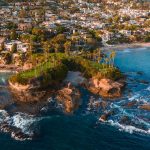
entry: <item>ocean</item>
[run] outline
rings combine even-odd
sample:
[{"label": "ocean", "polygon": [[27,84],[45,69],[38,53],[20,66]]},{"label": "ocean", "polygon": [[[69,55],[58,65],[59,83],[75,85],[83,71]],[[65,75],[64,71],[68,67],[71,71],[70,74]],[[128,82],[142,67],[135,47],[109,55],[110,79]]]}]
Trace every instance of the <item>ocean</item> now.
[{"label": "ocean", "polygon": [[[49,104],[41,109],[41,113],[35,116],[19,111],[11,111],[18,106],[13,103],[7,84],[8,73],[0,73],[0,124],[5,123],[12,127],[19,128],[24,133],[28,135],[37,134],[37,138],[33,140],[25,140],[21,141],[13,139],[13,133],[0,132],[0,150],[150,150],[150,111],[140,109],[140,105],[146,104],[150,103],[150,48],[135,48],[131,49],[127,49],[116,51],[117,55],[115,61],[115,63],[127,77],[127,85],[122,97],[116,100],[109,101],[106,109],[104,110],[96,108],[90,109],[88,104],[89,102],[89,98],[93,95],[86,90],[80,87],[80,90],[82,94],[82,105],[73,115],[67,115],[62,112],[61,106],[57,105],[53,99],[49,100]],[[99,117],[105,112],[111,111],[112,109],[115,113],[109,117],[107,122],[100,122]],[[101,98],[96,96],[94,101],[102,101]],[[131,107],[127,107],[128,102],[135,104]],[[6,107],[8,103],[12,103],[11,107]]]}]

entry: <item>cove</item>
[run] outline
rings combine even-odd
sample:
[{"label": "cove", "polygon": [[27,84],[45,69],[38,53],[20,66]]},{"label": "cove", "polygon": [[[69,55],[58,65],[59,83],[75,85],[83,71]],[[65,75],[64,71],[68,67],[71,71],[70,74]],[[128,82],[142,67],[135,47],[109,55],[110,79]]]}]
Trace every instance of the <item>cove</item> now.
[{"label": "cove", "polygon": [[[116,65],[126,74],[128,83],[122,98],[110,103],[106,111],[112,110],[113,109],[116,113],[108,119],[108,121],[104,123],[97,121],[102,113],[101,109],[89,109],[88,105],[89,99],[92,95],[84,89],[81,89],[82,93],[82,97],[83,103],[79,110],[73,115],[69,116],[62,114],[60,106],[58,106],[51,100],[49,105],[41,110],[43,111],[40,116],[33,117],[26,114],[18,113],[13,115],[9,114],[8,116],[1,110],[0,123],[7,118],[14,126],[18,126],[26,132],[32,133],[35,129],[40,132],[40,136],[37,140],[31,141],[22,141],[24,142],[17,141],[11,138],[9,134],[0,133],[0,141],[1,149],[24,150],[30,149],[41,150],[55,150],[59,149],[64,150],[68,149],[83,150],[102,150],[100,149],[109,150],[123,149],[142,150],[149,150],[150,146],[150,132],[150,112],[145,110],[139,109],[139,106],[145,103],[150,103],[150,62],[149,64],[150,56],[150,48],[138,48],[136,49],[128,49],[117,51],[117,56],[115,60]],[[9,90],[4,87],[6,82],[5,78],[7,79],[6,74],[1,74],[2,78],[1,79],[0,84],[5,92],[1,92],[1,96],[6,96],[5,99],[6,101]],[[125,107],[128,102],[132,102],[134,101],[138,102],[132,107]],[[128,120],[122,120],[123,115],[124,116],[128,117]],[[6,111],[10,110],[6,107]],[[100,101],[99,97],[96,98]],[[144,80],[147,82],[142,82]]]}]

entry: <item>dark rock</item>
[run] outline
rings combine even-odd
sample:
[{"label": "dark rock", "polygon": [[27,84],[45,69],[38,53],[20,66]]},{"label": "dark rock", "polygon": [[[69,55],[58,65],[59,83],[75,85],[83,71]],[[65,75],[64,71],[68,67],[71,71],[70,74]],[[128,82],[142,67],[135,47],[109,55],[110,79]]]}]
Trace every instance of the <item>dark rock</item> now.
[{"label": "dark rock", "polygon": [[138,71],[137,74],[139,75],[143,75],[145,73],[141,71]]},{"label": "dark rock", "polygon": [[149,81],[141,80],[139,80],[137,81],[143,84],[149,84]]},{"label": "dark rock", "polygon": [[129,102],[123,105],[125,107],[129,108],[134,106],[138,103],[137,102],[136,100]]},{"label": "dark rock", "polygon": [[115,112],[112,110],[113,111],[109,111],[109,112],[102,115],[101,116],[99,119],[99,121],[105,122],[106,121],[107,121],[110,116],[114,115]]},{"label": "dark rock", "polygon": [[129,125],[131,122],[130,118],[127,116],[123,116],[119,122],[119,123]]}]

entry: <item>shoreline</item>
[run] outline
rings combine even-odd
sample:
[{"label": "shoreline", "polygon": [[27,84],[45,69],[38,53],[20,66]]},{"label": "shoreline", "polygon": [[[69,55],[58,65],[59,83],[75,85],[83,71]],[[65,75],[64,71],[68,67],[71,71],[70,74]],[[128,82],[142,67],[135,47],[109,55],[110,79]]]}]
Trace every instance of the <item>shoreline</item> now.
[{"label": "shoreline", "polygon": [[108,50],[112,49],[117,50],[121,50],[129,48],[131,49],[132,48],[139,48],[150,47],[150,42],[146,43],[137,43],[125,44],[111,45],[105,46],[100,49],[104,50]]},{"label": "shoreline", "polygon": [[[106,47],[106,45],[102,47],[101,48],[102,51],[114,50],[118,50],[116,51],[121,50],[127,49],[138,48],[146,48],[150,47],[150,42],[146,43],[136,43],[126,44],[128,43],[124,44],[111,45],[107,45]],[[0,73],[16,73],[22,70],[22,68],[15,66],[11,64],[9,65],[0,65]]]},{"label": "shoreline", "polygon": [[0,73],[16,73],[20,70],[22,69],[20,68],[15,66],[11,64],[9,65],[0,65]]}]

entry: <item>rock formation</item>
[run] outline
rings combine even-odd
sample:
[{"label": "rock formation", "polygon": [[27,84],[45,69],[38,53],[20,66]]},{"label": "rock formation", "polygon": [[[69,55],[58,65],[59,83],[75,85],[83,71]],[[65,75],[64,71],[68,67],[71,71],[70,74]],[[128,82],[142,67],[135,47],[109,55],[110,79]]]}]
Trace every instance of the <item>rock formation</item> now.
[{"label": "rock formation", "polygon": [[95,94],[101,95],[102,97],[106,97],[111,98],[120,97],[122,92],[123,86],[124,88],[124,84],[123,82],[113,81],[109,79],[100,79],[100,80],[96,78],[92,78],[91,80],[90,78],[89,84],[87,86],[88,90]]},{"label": "rock formation", "polygon": [[68,113],[72,113],[80,106],[81,102],[80,98],[81,94],[80,94],[79,90],[74,87],[71,87],[70,85],[67,87],[65,87],[58,91],[56,98],[59,102],[63,104],[65,112]]}]

